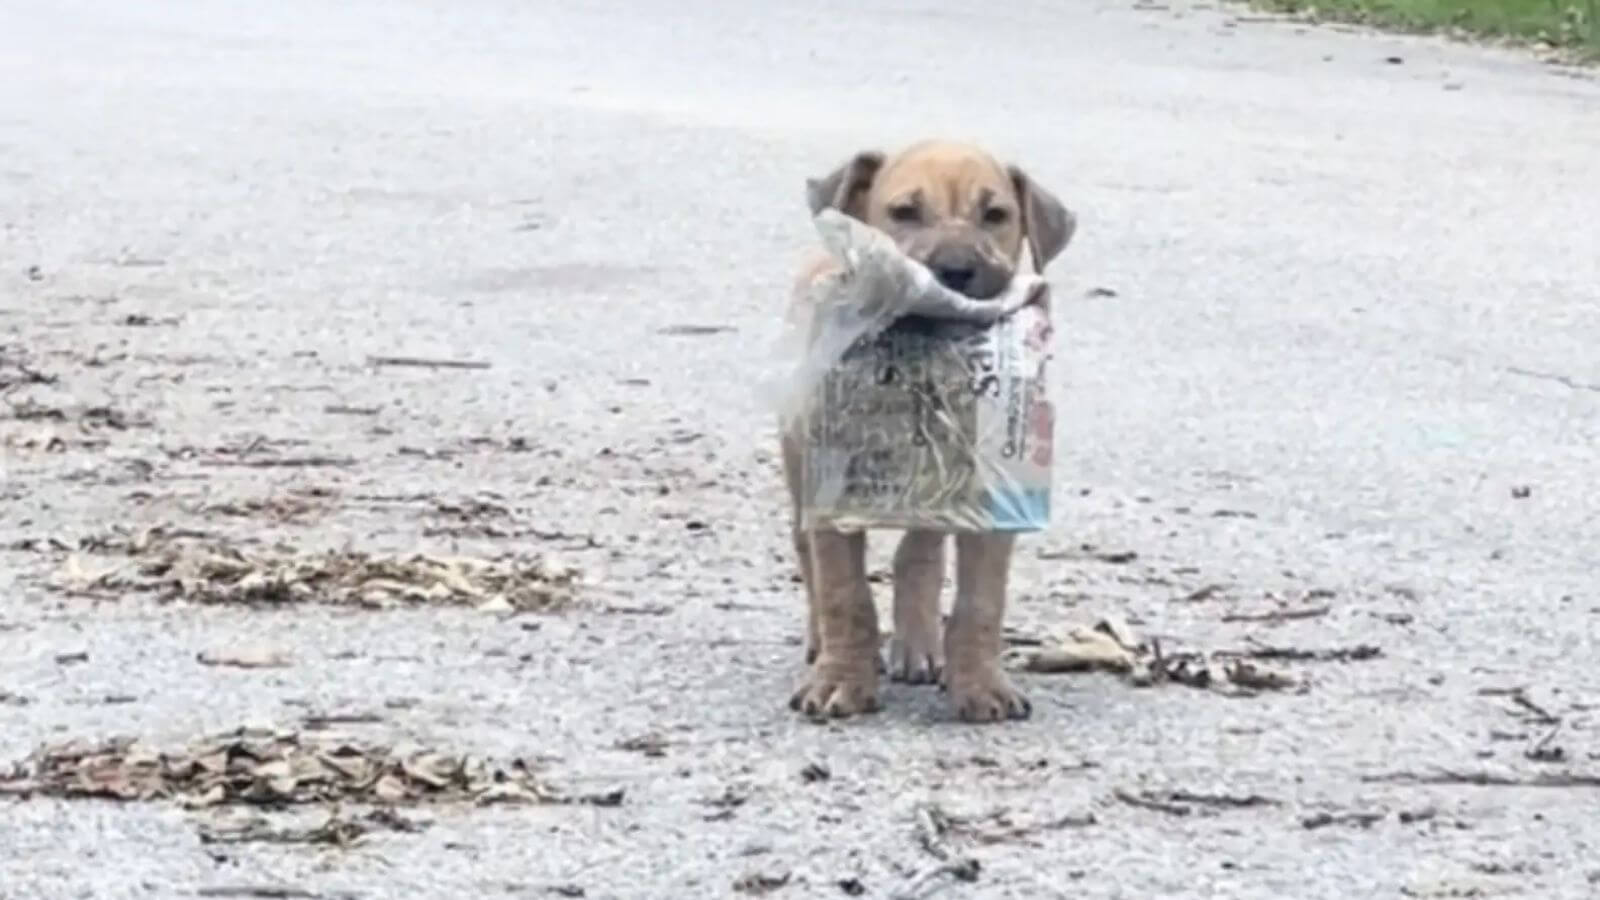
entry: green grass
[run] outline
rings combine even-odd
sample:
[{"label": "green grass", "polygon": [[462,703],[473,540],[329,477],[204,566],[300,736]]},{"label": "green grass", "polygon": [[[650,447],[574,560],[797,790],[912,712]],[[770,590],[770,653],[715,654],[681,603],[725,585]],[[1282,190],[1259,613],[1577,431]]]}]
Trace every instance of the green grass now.
[{"label": "green grass", "polygon": [[1551,46],[1591,60],[1600,58],[1600,0],[1255,0],[1259,5],[1276,11],[1309,16],[1319,20],[1342,21],[1417,32],[1450,32],[1490,38],[1504,38]]}]

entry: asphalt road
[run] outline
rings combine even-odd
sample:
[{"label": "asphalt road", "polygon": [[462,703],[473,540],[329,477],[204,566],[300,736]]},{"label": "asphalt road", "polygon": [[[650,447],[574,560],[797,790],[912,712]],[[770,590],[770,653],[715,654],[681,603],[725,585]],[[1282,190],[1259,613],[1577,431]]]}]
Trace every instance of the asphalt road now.
[{"label": "asphalt road", "polygon": [[[540,760],[562,785],[625,787],[621,807],[430,807],[426,831],[377,834],[353,848],[199,843],[196,814],[172,802],[0,799],[0,898],[181,897],[240,887],[366,898],[835,896],[1108,897],[1588,897],[1600,890],[1600,788],[1398,783],[1395,774],[1486,773],[1514,782],[1600,772],[1595,634],[1600,631],[1600,236],[1600,83],[1514,53],[1297,26],[1191,4],[955,3],[508,2],[0,3],[0,356],[12,365],[0,422],[0,769],[46,742],[129,734],[169,747],[250,721],[293,728],[308,711],[375,714],[357,736]],[[792,579],[770,418],[755,395],[794,265],[809,244],[801,185],[851,153],[930,135],[975,138],[1022,165],[1079,213],[1080,235],[1055,266],[1061,388],[1056,525],[1021,544],[1011,623],[1046,637],[1111,612],[1174,648],[1378,646],[1376,659],[1290,664],[1309,689],[1247,698],[1091,676],[1022,676],[1037,710],[1030,722],[980,728],[951,722],[935,690],[890,687],[884,713],[842,726],[800,723],[783,704],[800,671],[801,597]],[[513,618],[467,609],[252,609],[64,596],[60,543],[160,524],[305,547],[482,554],[552,551],[585,571],[587,606]],[[200,666],[195,653],[243,642],[285,652],[292,666],[244,670]],[[370,366],[369,355],[466,358],[489,368],[425,370]],[[1328,612],[1278,624],[1248,620],[1282,603]],[[321,456],[331,464],[267,468],[219,461]],[[617,745],[651,732],[665,740],[656,756]],[[1264,799],[1235,809],[1205,796]]]}]

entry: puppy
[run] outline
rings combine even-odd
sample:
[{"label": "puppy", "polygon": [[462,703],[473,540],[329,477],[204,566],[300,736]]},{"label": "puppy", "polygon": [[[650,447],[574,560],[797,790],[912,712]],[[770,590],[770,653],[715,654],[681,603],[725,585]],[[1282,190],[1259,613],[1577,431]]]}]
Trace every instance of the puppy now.
[{"label": "puppy", "polygon": [[[1040,271],[1068,245],[1076,229],[1075,217],[1055,196],[1038,186],[1019,167],[1002,165],[978,147],[946,141],[926,141],[889,156],[877,151],[863,151],[826,176],[806,183],[812,213],[830,206],[887,232],[904,252],[926,265],[944,285],[977,300],[1001,294],[1016,271],[1025,245]],[[945,571],[946,533],[914,530],[903,533],[893,561],[893,632],[887,669],[891,679],[915,683],[941,682],[950,695],[957,715],[965,721],[988,722],[1029,717],[1032,705],[1014,687],[1000,666],[1001,632],[1014,535],[1005,533],[956,534],[956,598],[946,633],[941,637],[939,596]],[[790,706],[811,716],[845,717],[877,710],[880,635],[865,566],[865,533],[801,529],[802,460],[800,435],[788,429],[781,436],[783,467],[792,502],[792,533],[808,605],[807,653],[810,674],[791,699]],[[799,288],[827,272],[833,262],[820,258],[802,273]]]}]

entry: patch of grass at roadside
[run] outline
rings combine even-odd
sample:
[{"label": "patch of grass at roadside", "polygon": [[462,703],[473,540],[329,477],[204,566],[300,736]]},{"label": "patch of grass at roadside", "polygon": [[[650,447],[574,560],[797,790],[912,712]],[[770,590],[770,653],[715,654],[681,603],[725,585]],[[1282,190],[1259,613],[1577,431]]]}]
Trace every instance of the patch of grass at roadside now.
[{"label": "patch of grass at roadside", "polygon": [[1340,21],[1418,32],[1454,32],[1482,37],[1507,38],[1549,45],[1592,60],[1600,58],[1600,0],[1253,0],[1263,8],[1325,20]]}]

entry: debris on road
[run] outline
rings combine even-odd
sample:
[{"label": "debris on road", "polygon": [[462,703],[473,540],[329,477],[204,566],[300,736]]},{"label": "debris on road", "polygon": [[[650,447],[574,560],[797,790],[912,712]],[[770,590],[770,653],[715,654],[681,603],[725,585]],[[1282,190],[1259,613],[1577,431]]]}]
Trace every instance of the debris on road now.
[{"label": "debris on road", "polygon": [[30,365],[26,352],[12,347],[0,346],[0,393],[6,393],[17,387],[35,385],[54,385],[59,381],[58,377],[34,368]]},{"label": "debris on road", "polygon": [[1479,696],[1505,696],[1522,712],[1513,711],[1513,715],[1530,720],[1535,724],[1553,726],[1562,723],[1562,717],[1552,713],[1529,696],[1525,687],[1518,686],[1511,688],[1483,688],[1478,691]]},{"label": "debris on road", "polygon": [[1262,645],[1258,644],[1247,649],[1217,651],[1214,655],[1221,657],[1266,660],[1308,662],[1341,662],[1364,661],[1380,657],[1384,654],[1380,647],[1364,644],[1347,647],[1340,647],[1312,650],[1299,648]]},{"label": "debris on road", "polygon": [[827,766],[811,761],[800,770],[800,776],[802,781],[809,784],[827,781],[832,778],[832,772]]},{"label": "debris on road", "polygon": [[391,367],[407,367],[437,369],[441,368],[483,370],[491,368],[491,363],[482,361],[451,359],[438,359],[415,357],[391,356],[368,356],[368,364],[378,368]]},{"label": "debris on road", "polygon": [[212,457],[199,459],[199,465],[211,467],[235,467],[265,469],[340,468],[350,468],[355,466],[357,462],[356,458],[327,455],[313,454],[314,455],[280,457],[274,456],[242,458]]},{"label": "debris on road", "polygon": [[658,758],[666,755],[666,748],[669,744],[668,740],[659,733],[653,732],[620,740],[615,745],[616,749],[632,752],[638,752],[645,756]]},{"label": "debris on road", "polygon": [[135,800],[175,799],[190,809],[246,804],[270,807],[327,802],[363,802],[387,805],[450,802],[618,805],[621,792],[567,797],[552,790],[520,759],[502,765],[471,756],[447,754],[421,748],[402,749],[347,740],[307,738],[296,732],[241,728],[200,741],[182,751],[160,751],[137,739],[117,738],[98,743],[79,741],[41,747],[7,773],[0,771],[0,795]]},{"label": "debris on road", "polygon": [[257,900],[331,900],[335,897],[343,898],[350,895],[329,895],[317,893],[298,888],[281,886],[231,885],[201,887],[196,890],[196,896],[203,898],[257,898]]},{"label": "debris on road", "polygon": [[266,648],[248,647],[239,649],[212,651],[202,651],[195,657],[200,664],[213,667],[225,667],[247,669],[290,667],[293,663],[291,658],[287,653]]},{"label": "debris on road", "polygon": [[666,336],[707,336],[715,334],[733,332],[737,330],[733,327],[724,325],[674,324],[657,329],[657,333]]},{"label": "debris on road", "polygon": [[1187,804],[1214,809],[1239,809],[1272,806],[1280,806],[1279,801],[1257,794],[1245,794],[1241,795],[1193,792],[1180,789],[1165,792],[1160,796],[1165,802]]},{"label": "debris on road", "polygon": [[760,895],[772,892],[789,884],[792,874],[786,871],[777,875],[770,875],[757,872],[747,873],[734,881],[732,887],[735,892],[745,894]]},{"label": "debris on road", "polygon": [[914,809],[913,837],[919,847],[940,863],[908,879],[903,886],[891,893],[890,897],[907,899],[925,897],[930,891],[930,885],[946,876],[967,884],[977,881],[981,872],[981,864],[976,858],[960,852],[953,839],[960,837],[971,837],[974,833],[967,819],[951,815],[936,803],[922,803]]},{"label": "debris on road", "polygon": [[1216,583],[1211,583],[1198,588],[1179,598],[1179,602],[1190,603],[1202,602],[1213,598],[1226,589],[1227,585]]},{"label": "debris on road", "polygon": [[1228,663],[1224,671],[1229,682],[1246,690],[1259,691],[1278,691],[1292,689],[1303,684],[1288,674],[1263,667],[1241,659],[1235,659]]},{"label": "debris on road", "polygon": [[243,518],[264,518],[277,523],[300,524],[309,518],[320,516],[329,512],[328,500],[334,493],[330,490],[312,488],[291,491],[285,495],[261,497],[235,501],[208,503],[196,510],[201,514]]},{"label": "debris on road", "polygon": [[1547,733],[1537,741],[1524,752],[1524,758],[1534,762],[1549,763],[1565,762],[1567,758],[1567,753],[1564,747],[1553,743],[1554,739],[1560,732],[1560,724],[1550,726]]},{"label": "debris on road", "polygon": [[1361,776],[1362,783],[1381,783],[1422,786],[1474,786],[1560,788],[1600,788],[1600,774],[1572,772],[1547,772],[1526,776],[1521,776],[1483,771],[1462,771],[1443,769],[1424,773],[1404,771]]},{"label": "debris on road", "polygon": [[1022,671],[1047,674],[1100,671],[1124,674],[1132,671],[1136,660],[1133,652],[1119,644],[1115,638],[1099,630],[1078,628],[1071,630],[1065,643],[1044,646],[1026,651],[1013,651],[1008,658]]},{"label": "debris on road", "polygon": [[324,730],[337,725],[352,725],[377,724],[385,721],[384,717],[376,713],[370,712],[358,712],[354,713],[344,713],[310,714],[301,718],[301,725],[308,730]]},{"label": "debris on road", "polygon": [[573,602],[581,572],[542,556],[496,560],[416,554],[407,557],[374,555],[352,550],[304,553],[283,547],[250,553],[222,538],[154,529],[99,545],[100,553],[117,552],[132,560],[90,572],[77,554],[70,555],[53,587],[70,594],[111,599],[127,591],[155,592],[164,600],[182,600],[196,603],[270,606],[303,603],[380,608],[408,605],[499,605],[519,612],[556,610]]},{"label": "debris on road", "polygon": [[421,832],[427,825],[403,817],[388,808],[379,808],[360,816],[347,816],[336,811],[320,824],[309,828],[275,827],[265,818],[252,817],[239,821],[213,825],[205,823],[198,828],[200,841],[204,844],[245,843],[259,842],[264,843],[324,845],[351,847],[369,834],[378,831]]},{"label": "debris on road", "polygon": [[1331,826],[1345,825],[1368,828],[1385,818],[1385,813],[1354,812],[1338,813],[1321,812],[1302,819],[1301,826],[1309,831]]},{"label": "debris on road", "polygon": [[[1308,683],[1290,674],[1259,665],[1249,660],[1344,661],[1369,659],[1381,655],[1381,649],[1369,645],[1313,651],[1294,648],[1260,646],[1239,650],[1222,650],[1206,654],[1195,652],[1166,653],[1158,640],[1143,642],[1122,621],[1105,617],[1089,628],[1074,627],[1061,643],[1007,635],[1012,647],[1005,653],[1006,664],[1019,671],[1044,674],[1106,671],[1123,677],[1136,688],[1171,682],[1202,690],[1217,689],[1226,684],[1238,689],[1232,696],[1248,696],[1261,691],[1307,690]],[[1220,674],[1213,671],[1211,658],[1226,661]]]},{"label": "debris on road", "polygon": [[1113,791],[1113,795],[1118,801],[1133,807],[1180,817],[1188,816],[1194,811],[1191,806],[1152,795],[1148,793],[1138,794],[1120,788]]},{"label": "debris on road", "polygon": [[1283,609],[1260,613],[1249,614],[1241,613],[1229,613],[1222,616],[1221,621],[1225,623],[1255,623],[1278,624],[1291,621],[1322,617],[1330,613],[1332,607],[1325,605],[1295,609]]}]

